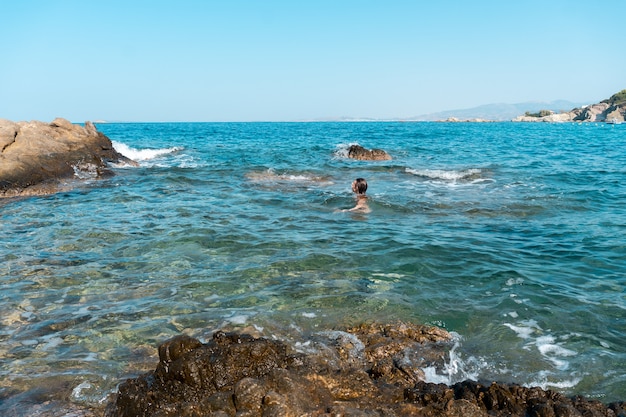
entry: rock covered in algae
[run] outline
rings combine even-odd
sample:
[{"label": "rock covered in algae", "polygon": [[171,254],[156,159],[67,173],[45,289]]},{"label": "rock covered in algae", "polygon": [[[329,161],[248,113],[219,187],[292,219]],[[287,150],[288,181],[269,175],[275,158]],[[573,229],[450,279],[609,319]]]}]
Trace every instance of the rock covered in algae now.
[{"label": "rock covered in algae", "polygon": [[608,406],[579,398],[569,399],[557,393],[540,389],[465,381],[452,386],[424,382],[420,367],[443,360],[451,346],[451,335],[440,328],[399,323],[392,325],[364,325],[341,331],[337,330],[316,333],[298,349],[281,341],[235,333],[216,332],[206,345],[188,336],[177,336],[158,347],[160,360],[155,370],[139,377],[125,381],[107,406],[106,417],[160,417],[249,416],[499,416],[609,416],[624,415],[624,403]]},{"label": "rock covered in algae", "polygon": [[375,161],[386,160],[390,160],[393,158],[387,152],[381,149],[367,149],[359,145],[351,145],[348,150],[348,157],[352,159],[361,160],[368,160]]}]

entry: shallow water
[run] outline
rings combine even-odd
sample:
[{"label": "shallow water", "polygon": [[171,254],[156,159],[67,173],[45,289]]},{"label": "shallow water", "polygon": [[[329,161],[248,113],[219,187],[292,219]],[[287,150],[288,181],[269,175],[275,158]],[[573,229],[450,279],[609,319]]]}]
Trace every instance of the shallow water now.
[{"label": "shallow water", "polygon": [[[596,124],[432,123],[175,123],[171,124],[102,124],[97,127],[113,140],[117,149],[140,162],[140,167],[117,167],[115,178],[88,182],[72,191],[45,197],[1,201],[0,231],[0,408],[15,415],[36,415],[48,400],[72,406],[98,406],[122,379],[154,367],[157,343],[182,332],[206,339],[216,328],[255,328],[263,334],[297,340],[311,333],[366,320],[405,320],[442,326],[460,336],[446,368],[426,370],[432,382],[454,382],[467,378],[514,382],[597,398],[605,402],[626,399],[626,153],[626,127]],[[388,150],[394,160],[377,162],[352,161],[345,157],[350,143]],[[358,176],[369,181],[369,214],[340,212],[355,205],[349,184]]]}]

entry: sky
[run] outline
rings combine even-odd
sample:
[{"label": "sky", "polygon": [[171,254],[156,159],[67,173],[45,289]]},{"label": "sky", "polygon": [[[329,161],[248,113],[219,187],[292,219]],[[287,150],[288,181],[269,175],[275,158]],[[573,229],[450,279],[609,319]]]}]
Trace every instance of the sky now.
[{"label": "sky", "polygon": [[74,121],[290,121],[345,117],[364,118],[405,118],[445,110],[469,108],[485,104],[564,100],[595,103],[626,88],[626,64],[624,24],[626,1],[538,0],[513,1],[495,0],[320,0],[312,1],[252,0],[104,1],[23,0],[0,2],[0,119],[50,121],[59,116]]}]

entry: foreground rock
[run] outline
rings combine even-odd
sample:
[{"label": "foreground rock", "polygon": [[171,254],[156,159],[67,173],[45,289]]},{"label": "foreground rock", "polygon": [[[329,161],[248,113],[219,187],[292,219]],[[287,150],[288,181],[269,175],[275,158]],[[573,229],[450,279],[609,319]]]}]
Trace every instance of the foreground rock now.
[{"label": "foreground rock", "polygon": [[348,157],[353,159],[362,160],[370,160],[374,161],[385,160],[392,160],[391,156],[385,151],[380,149],[367,149],[359,145],[351,145],[348,151]]},{"label": "foreground rock", "polygon": [[451,386],[425,383],[421,368],[442,362],[450,347],[451,336],[446,332],[434,327],[400,324],[392,326],[368,325],[341,331],[320,332],[296,351],[282,342],[242,334],[217,332],[206,345],[189,336],[177,336],[159,346],[159,363],[154,371],[120,385],[118,394],[110,402],[105,413],[107,417],[294,416],[569,416],[607,416],[624,415],[624,403],[607,406],[580,398],[569,399],[557,393],[534,388],[465,382]]},{"label": "foreground rock", "polygon": [[91,122],[86,122],[84,126],[75,125],[64,119],[58,118],[51,123],[35,122],[16,122],[0,119],[0,197],[10,197],[24,195],[37,195],[53,193],[59,190],[64,180],[85,178],[94,179],[112,174],[107,165],[111,163],[134,163],[115,151],[109,138],[97,130]]}]

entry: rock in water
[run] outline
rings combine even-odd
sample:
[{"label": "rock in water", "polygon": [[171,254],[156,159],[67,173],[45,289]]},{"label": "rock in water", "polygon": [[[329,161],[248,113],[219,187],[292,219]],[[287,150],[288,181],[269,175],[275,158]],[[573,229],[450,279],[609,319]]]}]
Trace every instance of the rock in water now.
[{"label": "rock in water", "polygon": [[385,151],[381,149],[367,149],[359,145],[351,145],[348,151],[348,157],[353,159],[362,160],[371,160],[375,161],[382,160],[392,160],[391,156]]},{"label": "rock in water", "polygon": [[86,122],[84,126],[75,125],[64,119],[58,118],[50,123],[36,121],[28,122],[16,122],[0,119],[0,197],[10,197],[26,195],[40,195],[53,193],[60,189],[61,181],[74,178],[99,178],[112,174],[108,167],[108,163],[119,163],[136,164],[116,151],[109,138],[97,130],[91,122]]},{"label": "rock in water", "polygon": [[451,386],[424,382],[420,367],[444,360],[452,344],[450,333],[435,327],[399,323],[391,325],[368,324],[345,330],[333,330],[316,333],[306,343],[306,353],[299,352],[279,340],[252,337],[244,334],[216,332],[206,345],[188,336],[177,336],[158,347],[160,360],[155,371],[123,382],[105,410],[106,417],[302,416],[471,416],[478,417],[501,416],[623,416],[625,403],[615,403],[607,406],[597,401],[588,401],[578,397],[571,399],[549,390],[500,384],[483,384],[472,381],[461,382]]},{"label": "rock in water", "polygon": [[300,352],[280,341],[254,337],[244,334],[216,332],[206,345],[189,336],[177,336],[159,346],[159,363],[154,371],[134,379],[130,379],[120,385],[119,392],[107,407],[107,417],[154,416],[175,416],[244,415],[256,416],[315,415],[357,413],[361,410],[382,410],[391,414],[403,397],[403,389],[412,387],[423,375],[414,364],[407,363],[406,358],[413,356],[442,360],[449,347],[450,335],[442,329],[401,323],[396,325],[364,325],[343,331],[335,330],[316,333],[307,343],[307,354]]}]

